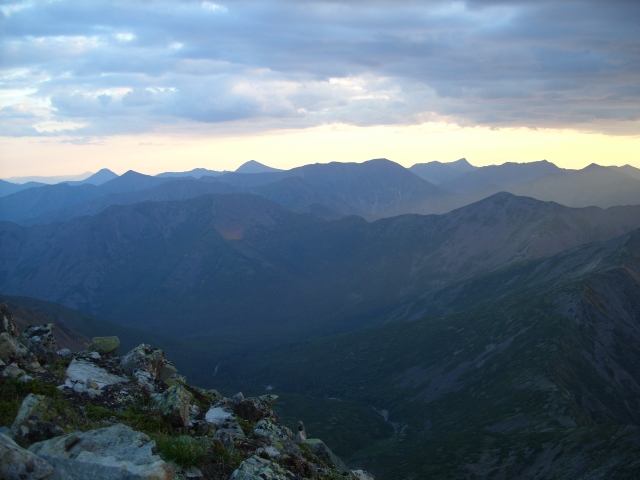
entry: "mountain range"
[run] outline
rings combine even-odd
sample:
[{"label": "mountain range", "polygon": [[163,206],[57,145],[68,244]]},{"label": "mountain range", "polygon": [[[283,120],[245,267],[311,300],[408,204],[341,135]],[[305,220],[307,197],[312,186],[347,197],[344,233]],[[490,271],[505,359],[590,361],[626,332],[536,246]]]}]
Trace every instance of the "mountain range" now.
[{"label": "mountain range", "polygon": [[167,351],[190,380],[202,386],[220,388],[224,395],[278,393],[277,414],[292,429],[300,418],[354,468],[363,467],[381,479],[450,478],[636,478],[640,473],[640,355],[640,169],[590,165],[582,170],[564,170],[546,161],[475,168],[464,159],[448,164],[433,162],[406,168],[383,158],[366,162],[317,164],[282,171],[251,161],[234,173],[200,169],[150,176],[131,171],[119,176],[105,170],[91,182],[38,186],[0,197],[0,292],[22,323],[56,323],[61,340],[80,347],[92,336],[117,335],[128,349],[146,340]]},{"label": "mountain range", "polygon": [[[336,163],[307,165],[284,171],[271,168],[254,161],[247,162],[235,172],[218,172],[199,168],[188,172],[167,172],[154,177],[130,171],[119,177],[105,168],[82,182],[66,182],[53,185],[28,185],[0,184],[0,219],[26,225],[63,221],[77,216],[94,214],[111,205],[124,205],[147,200],[182,200],[206,193],[250,193],[260,195],[295,212],[310,212],[328,220],[347,215],[357,215],[370,220],[410,213],[426,214],[447,212],[502,191],[576,207],[629,205],[640,204],[640,170],[630,167],[600,167],[594,164],[581,170],[564,170],[546,161],[525,164],[509,163],[497,166],[474,167],[464,159],[447,164],[436,162],[415,165],[408,169],[383,158],[362,163]],[[212,186],[215,181],[224,185]]]},{"label": "mountain range", "polygon": [[0,289],[4,294],[39,297],[113,321],[175,335],[211,335],[236,342],[271,342],[361,328],[431,292],[435,292],[453,282],[540,257],[549,256],[581,244],[613,238],[640,225],[640,206],[577,209],[502,193],[444,215],[403,215],[370,223],[353,215],[331,222],[310,214],[296,214],[259,196],[243,194],[205,195],[183,201],[142,203],[110,207],[93,216],[78,217],[66,222],[29,227],[0,223]]}]

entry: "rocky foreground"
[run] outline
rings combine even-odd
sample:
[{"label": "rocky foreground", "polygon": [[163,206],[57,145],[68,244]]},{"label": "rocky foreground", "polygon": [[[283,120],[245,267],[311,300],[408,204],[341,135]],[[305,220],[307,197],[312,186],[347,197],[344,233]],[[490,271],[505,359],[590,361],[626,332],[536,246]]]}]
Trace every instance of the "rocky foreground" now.
[{"label": "rocky foreground", "polygon": [[74,353],[67,349],[59,350],[53,333],[54,325],[29,326],[20,334],[8,309],[4,305],[0,309],[0,426],[0,478],[8,480],[107,479],[134,479],[163,480],[177,478],[291,480],[304,478],[370,480],[371,476],[362,470],[351,470],[319,439],[308,439],[302,421],[295,433],[283,425],[272,409],[278,397],[274,395],[246,398],[240,393],[228,399],[215,390],[205,390],[189,385],[161,350],[142,344],[121,357],[116,354],[120,342],[117,337],[94,338],[86,350]]}]

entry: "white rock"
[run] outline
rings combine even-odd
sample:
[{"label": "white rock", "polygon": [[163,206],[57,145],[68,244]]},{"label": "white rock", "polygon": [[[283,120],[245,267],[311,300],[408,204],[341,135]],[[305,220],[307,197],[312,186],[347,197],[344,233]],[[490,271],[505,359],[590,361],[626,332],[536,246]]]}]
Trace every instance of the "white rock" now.
[{"label": "white rock", "polygon": [[367,472],[362,470],[351,470],[351,474],[359,480],[374,480],[374,477]]},{"label": "white rock", "polygon": [[69,380],[74,383],[80,382],[84,383],[88,377],[96,382],[101,389],[108,385],[129,382],[129,379],[125,377],[112,374],[95,364],[85,360],[81,360],[73,359],[67,369],[66,373]]},{"label": "white rock", "polygon": [[74,384],[73,389],[75,391],[78,393],[82,393],[87,391],[87,389],[83,383],[79,382]]},{"label": "white rock", "polygon": [[219,428],[232,418],[233,414],[230,410],[222,407],[213,407],[206,413],[205,418],[206,422],[214,425]]}]

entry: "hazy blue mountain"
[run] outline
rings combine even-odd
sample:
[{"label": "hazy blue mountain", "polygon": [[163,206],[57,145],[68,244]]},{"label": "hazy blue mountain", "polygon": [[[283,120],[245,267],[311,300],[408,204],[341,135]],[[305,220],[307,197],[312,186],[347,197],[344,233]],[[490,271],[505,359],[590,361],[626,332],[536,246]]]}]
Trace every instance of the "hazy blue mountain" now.
[{"label": "hazy blue mountain", "polygon": [[210,170],[203,168],[196,168],[190,171],[182,172],[166,172],[155,175],[160,178],[171,177],[192,177],[198,179],[204,176],[215,177],[228,172],[224,171],[218,171]]},{"label": "hazy blue mountain", "polygon": [[246,173],[251,174],[269,172],[277,172],[282,170],[271,167],[268,166],[254,160],[249,160],[243,164],[234,171],[237,173]]},{"label": "hazy blue mountain", "polygon": [[171,178],[162,178],[141,174],[132,170],[130,170],[121,175],[99,186],[101,192],[106,193],[113,193],[130,192],[149,188],[166,182],[172,180]]},{"label": "hazy blue mountain", "polygon": [[549,256],[583,243],[605,240],[640,226],[640,206],[631,207],[574,209],[503,193],[444,215],[404,215],[369,223],[354,215],[329,222],[312,215],[296,214],[257,195],[207,195],[179,202],[146,202],[124,206],[114,205],[91,217],[79,217],[71,221],[26,228],[10,223],[0,223],[0,291],[6,294],[38,297],[114,321],[173,335],[209,334],[225,340],[268,343],[359,328],[396,312],[401,308],[458,281],[524,261]]},{"label": "hazy blue mountain", "polygon": [[610,166],[606,168],[612,169],[612,170],[621,172],[627,175],[637,179],[640,179],[640,169],[637,168],[627,164],[628,165],[620,166],[622,167],[614,166]]},{"label": "hazy blue mountain", "polygon": [[274,183],[252,188],[237,187],[218,181],[213,177],[204,177],[199,181],[192,178],[166,177],[170,181],[148,188],[131,192],[111,193],[96,197],[68,207],[46,212],[45,214],[19,221],[23,225],[37,225],[70,220],[76,217],[97,214],[112,205],[128,205],[144,201],[159,201],[182,200],[208,194],[254,193],[277,203],[292,211],[300,213],[312,213],[322,218],[335,219],[347,215],[360,213],[347,204],[319,190],[306,182],[300,177],[289,177]]},{"label": "hazy blue mountain", "polygon": [[81,181],[86,179],[90,177],[94,173],[90,172],[84,172],[86,173],[75,175],[51,176],[33,176],[15,177],[7,178],[6,180],[13,183],[17,183],[24,184],[22,183],[32,182],[41,183],[49,185],[56,184],[61,182],[76,181]]},{"label": "hazy blue mountain", "polygon": [[91,185],[84,185],[72,186],[65,183],[54,184],[20,191],[0,198],[0,220],[20,223],[56,210],[67,208],[74,205],[97,197],[102,194],[97,186]]},{"label": "hazy blue mountain", "polygon": [[335,219],[345,215],[360,214],[360,212],[347,203],[326,193],[307,182],[302,177],[295,176],[284,178],[276,182],[247,189],[250,192],[256,194],[281,205],[292,211],[300,213],[309,212],[327,219]]},{"label": "hazy blue mountain", "polygon": [[[367,438],[359,449],[339,444],[337,453],[373,472],[380,479],[408,478],[633,478],[640,469],[640,359],[636,353],[640,337],[640,229],[607,242],[585,245],[545,258],[514,266],[447,287],[438,298],[440,310],[430,308],[412,322],[395,322],[374,328],[243,354],[242,361],[229,359],[219,371],[214,383],[251,393],[263,391],[265,383],[284,398],[303,394],[314,416],[306,421],[321,429],[316,433],[331,442],[342,434],[337,426],[350,420],[339,406],[344,402],[353,411],[375,408],[395,428],[395,434]],[[294,427],[297,411],[289,411],[286,403],[278,413]],[[326,404],[328,398],[334,399],[335,409],[312,408]]]},{"label": "hazy blue mountain", "polygon": [[288,177],[299,176],[292,170],[288,170],[286,171],[251,173],[245,173],[231,172],[221,175],[216,179],[222,182],[230,184],[235,186],[249,188],[261,186],[276,182]]},{"label": "hazy blue mountain", "polygon": [[455,162],[444,163],[437,161],[427,162],[429,163],[416,164],[409,168],[410,171],[429,182],[437,185],[455,178],[459,177],[461,174],[476,170],[478,167],[473,166],[464,158],[454,161]]},{"label": "hazy blue mountain", "polygon": [[191,178],[171,178],[167,182],[145,189],[128,192],[106,194],[69,207],[53,211],[40,216],[26,220],[21,224],[28,225],[35,225],[66,221],[76,217],[94,215],[113,205],[128,205],[145,201],[160,201],[183,200],[207,194],[222,194],[241,193],[239,188],[220,182],[201,182]]},{"label": "hazy blue mountain", "polygon": [[518,195],[531,196],[540,200],[553,201],[572,207],[581,207],[595,205],[605,208],[616,205],[635,205],[640,204],[640,178],[634,178],[623,171],[592,164],[581,170],[561,170],[545,175],[534,180],[510,187],[505,190]]},{"label": "hazy blue mountain", "polygon": [[22,184],[13,183],[2,180],[0,180],[0,198],[23,190],[43,186],[46,184],[35,182],[29,182]]},{"label": "hazy blue mountain", "polygon": [[21,223],[30,222],[34,219],[59,210],[66,209],[78,204],[110,194],[116,193],[131,192],[148,188],[164,183],[173,179],[169,178],[160,178],[144,175],[133,171],[129,171],[124,174],[98,186],[90,184],[72,185],[62,183],[24,190],[0,198],[0,220]]},{"label": "hazy blue mountain", "polygon": [[71,181],[65,182],[71,185],[78,185],[85,184],[100,185],[114,179],[119,176],[107,168],[104,168],[85,179],[80,181]]},{"label": "hazy blue mountain", "polygon": [[461,193],[470,193],[480,191],[485,191],[491,194],[498,191],[502,191],[509,187],[528,181],[534,180],[544,175],[562,170],[552,163],[543,160],[538,162],[524,163],[508,162],[501,165],[494,165],[482,167],[466,173],[448,181],[443,182],[440,186],[444,189],[454,192]]},{"label": "hazy blue mountain", "polygon": [[[300,177],[310,186],[347,206],[349,211],[370,220],[407,213],[440,213],[448,211],[460,205],[460,201],[457,196],[425,181],[398,164],[385,159],[376,159],[361,163],[345,163],[333,162],[326,164],[311,164],[285,171],[252,174],[232,173],[217,177],[220,181],[241,187],[252,189],[274,183],[289,177]],[[333,211],[335,206],[327,204],[322,206]]]}]

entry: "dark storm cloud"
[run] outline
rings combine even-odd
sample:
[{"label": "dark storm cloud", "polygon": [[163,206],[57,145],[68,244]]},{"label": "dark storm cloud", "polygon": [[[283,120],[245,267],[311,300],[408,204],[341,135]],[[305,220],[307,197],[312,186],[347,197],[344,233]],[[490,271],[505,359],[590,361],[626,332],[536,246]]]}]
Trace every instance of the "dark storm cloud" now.
[{"label": "dark storm cloud", "polygon": [[177,128],[250,119],[253,128],[303,127],[341,121],[355,125],[406,124],[443,119],[465,125],[583,128],[618,133],[635,133],[624,123],[640,117],[640,47],[637,34],[638,2],[544,1],[504,1],[474,0],[466,2],[358,1],[303,2],[282,0],[215,2],[189,1],[143,2],[91,1],[10,2],[2,4],[2,117],[5,135],[74,133],[83,138],[120,133],[148,131],[173,125]]}]

